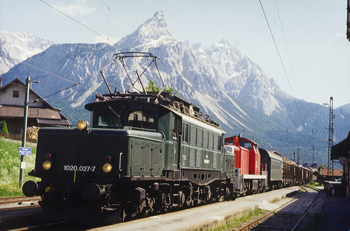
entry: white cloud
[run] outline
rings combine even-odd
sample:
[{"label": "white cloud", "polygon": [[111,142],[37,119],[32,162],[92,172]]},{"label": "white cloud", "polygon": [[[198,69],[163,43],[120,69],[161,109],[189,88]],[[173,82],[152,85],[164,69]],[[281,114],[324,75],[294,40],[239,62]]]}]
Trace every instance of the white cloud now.
[{"label": "white cloud", "polygon": [[55,8],[64,13],[71,16],[76,15],[88,15],[92,13],[97,10],[95,7],[90,7],[86,4],[87,2],[87,0],[76,0],[75,2],[70,4],[66,6],[62,4],[55,5]]}]

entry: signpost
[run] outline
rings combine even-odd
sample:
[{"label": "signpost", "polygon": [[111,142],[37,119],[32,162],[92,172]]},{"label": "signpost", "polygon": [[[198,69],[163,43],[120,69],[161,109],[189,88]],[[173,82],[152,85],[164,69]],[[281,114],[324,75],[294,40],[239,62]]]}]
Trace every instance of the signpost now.
[{"label": "signpost", "polygon": [[19,150],[19,155],[23,156],[27,156],[31,155],[31,148],[29,147],[20,147]]},{"label": "signpost", "polygon": [[[23,127],[22,142],[22,146],[20,149],[21,151],[21,148],[25,148],[26,140],[27,122],[28,107],[29,91],[29,85],[31,81],[29,75],[26,79],[26,91],[24,105],[24,112]],[[25,167],[24,156],[26,155],[21,155],[20,153],[21,157],[20,173],[19,180],[19,186],[22,187],[23,183],[23,173],[26,166]],[[23,152],[27,153],[26,151]]]}]

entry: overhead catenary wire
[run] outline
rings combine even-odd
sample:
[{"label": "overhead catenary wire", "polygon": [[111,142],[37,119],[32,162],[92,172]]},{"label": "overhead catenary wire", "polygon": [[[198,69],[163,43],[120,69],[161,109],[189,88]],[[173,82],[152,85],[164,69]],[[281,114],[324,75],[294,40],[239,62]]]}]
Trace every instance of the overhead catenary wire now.
[{"label": "overhead catenary wire", "polygon": [[[112,41],[108,38],[107,38],[101,34],[87,26],[81,23],[75,19],[66,14],[49,4],[42,0],[41,0],[42,2],[51,7],[59,12],[72,20],[88,29],[98,35],[108,40],[108,41]],[[107,6],[108,10],[110,10],[116,15],[120,18],[132,28],[132,26],[131,26],[124,20],[114,11],[106,4],[101,0],[102,3]],[[286,71],[284,67],[283,62],[279,53],[275,40],[274,41],[275,45],[279,55],[283,68],[286,74]],[[288,78],[287,76],[288,84],[290,85]],[[299,108],[297,106],[297,108],[299,112]],[[267,21],[266,14],[265,16],[265,17]],[[261,5],[261,0],[260,3]],[[122,49],[124,50],[123,47]],[[109,21],[108,22],[109,24]],[[271,32],[271,29],[270,30]],[[295,99],[294,100],[295,102]],[[299,113],[300,115],[300,112]]]},{"label": "overhead catenary wire", "polygon": [[301,116],[301,114],[298,106],[294,95],[293,90],[290,83],[286,70],[285,66],[284,64],[280,53],[275,39],[272,31],[268,20],[263,6],[261,2],[261,0],[259,0],[260,5],[262,10],[267,24],[271,35],[274,43],[274,45],[278,54],[279,58],[280,61],[286,78],[291,91],[296,108],[300,117],[301,123],[304,124],[305,124]]},{"label": "overhead catenary wire", "polygon": [[278,6],[276,0],[275,1],[275,3],[276,7],[279,20],[280,24],[283,37],[285,46],[286,48],[288,58],[291,72],[291,75],[294,81],[295,84],[294,72],[293,74],[293,72],[292,63],[290,57],[290,55],[288,47],[286,40],[285,34],[283,29],[282,22],[280,15]]},{"label": "overhead catenary wire", "polygon": [[51,94],[41,98],[46,99],[47,99],[47,98],[59,93],[71,88],[80,84],[76,83],[68,87],[56,92]]},{"label": "overhead catenary wire", "polygon": [[101,1],[108,9],[109,10],[110,10],[118,17],[132,29],[135,30],[137,30],[133,27],[119,15],[110,7],[102,0]]},{"label": "overhead catenary wire", "polygon": [[[85,86],[80,83],[75,83],[75,82],[64,78],[60,76],[49,72],[41,69],[37,67],[30,64],[26,63],[24,61],[19,64],[23,64],[37,70],[45,73],[52,76],[68,82],[72,83],[74,84],[70,87],[75,86],[77,86],[78,85],[88,90],[89,90],[92,88],[90,87]],[[97,94],[99,93],[95,91],[92,92],[95,92]]]},{"label": "overhead catenary wire", "polygon": [[[70,16],[61,11],[55,7],[47,3],[43,0],[40,1],[42,2],[60,13],[69,18],[75,22],[89,30],[107,40],[108,41],[113,43],[110,39],[93,29],[87,26]],[[122,18],[112,9],[105,3],[101,0],[102,4],[103,3],[106,7],[107,5],[108,11],[110,10],[116,15],[120,18],[128,25],[133,29],[136,30],[133,27]],[[118,46],[121,50],[122,51],[126,52],[127,50],[122,47],[116,43],[113,44],[116,46]],[[108,18],[108,22],[109,24],[109,20]]]},{"label": "overhead catenary wire", "polygon": [[[100,36],[108,41],[112,43],[115,43],[109,39],[109,38],[105,36],[93,29],[87,26],[70,16],[61,11],[55,7],[49,4],[43,0],[40,1],[42,2],[48,6],[52,8],[62,14],[69,18],[80,25],[91,31],[97,35]],[[119,48],[125,51],[126,51],[125,49],[121,47],[117,44],[116,44]]]}]

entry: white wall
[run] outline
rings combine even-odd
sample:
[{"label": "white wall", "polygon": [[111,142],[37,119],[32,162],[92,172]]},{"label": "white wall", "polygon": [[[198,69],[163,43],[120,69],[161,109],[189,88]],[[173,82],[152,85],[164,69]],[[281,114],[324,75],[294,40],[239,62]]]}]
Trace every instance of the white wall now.
[{"label": "white wall", "polygon": [[[26,88],[24,86],[16,84],[12,84],[0,91],[0,105],[18,106],[22,106],[24,105],[25,95]],[[43,107],[43,102],[40,101],[35,103],[31,103],[37,98],[34,94],[30,92],[28,103],[29,101],[29,107]],[[14,99],[13,95],[13,91],[19,91],[19,97]]]}]

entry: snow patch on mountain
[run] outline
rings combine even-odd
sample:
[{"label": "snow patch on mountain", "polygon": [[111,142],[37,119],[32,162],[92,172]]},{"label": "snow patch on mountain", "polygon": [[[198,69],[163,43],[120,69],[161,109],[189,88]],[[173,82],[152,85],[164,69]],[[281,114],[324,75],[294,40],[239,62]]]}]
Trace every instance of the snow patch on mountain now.
[{"label": "snow patch on mountain", "polygon": [[49,47],[54,44],[52,41],[36,36],[27,33],[21,32],[12,32],[0,31],[0,74],[6,73],[8,71],[14,66],[30,57],[43,51]]},{"label": "snow patch on mountain", "polygon": [[[53,81],[55,89],[47,89],[48,93],[67,88],[67,84],[78,83],[76,88],[62,92],[62,97],[69,98],[74,102],[70,107],[76,107],[82,105],[90,95],[96,92],[101,94],[106,93],[106,88],[103,84],[102,78],[99,72],[102,68],[107,66],[113,60],[113,54],[128,51],[139,51],[152,53],[162,60],[162,64],[158,62],[159,70],[166,85],[172,87],[190,102],[195,101],[201,109],[224,125],[231,129],[236,126],[242,127],[249,130],[247,125],[255,121],[242,108],[242,103],[267,115],[284,110],[282,101],[285,93],[280,89],[273,79],[269,79],[264,73],[261,68],[238,50],[230,45],[228,41],[224,39],[208,48],[199,43],[193,44],[175,40],[171,32],[170,27],[162,11],[158,11],[135,31],[120,40],[112,46],[108,44],[64,44],[52,46],[44,52],[26,61],[26,63],[41,63],[48,71],[64,78],[69,78],[69,83],[63,84],[57,79],[44,73],[37,74],[38,78]],[[124,91],[133,88],[118,60],[103,71],[112,90]],[[156,68],[151,68],[142,78],[145,84],[158,75]],[[127,70],[140,70],[141,60],[126,61]],[[23,65],[17,67],[17,71],[30,75],[31,69]],[[136,83],[135,87],[142,89]],[[163,84],[158,80],[157,85]],[[136,74],[131,72],[131,76]]]},{"label": "snow patch on mountain", "polygon": [[80,106],[84,103],[86,103],[85,101],[87,97],[88,97],[96,91],[94,90],[96,90],[100,87],[103,82],[98,82],[100,83],[94,83],[90,88],[85,91],[83,95],[79,96],[71,105],[73,108],[76,107]]}]

